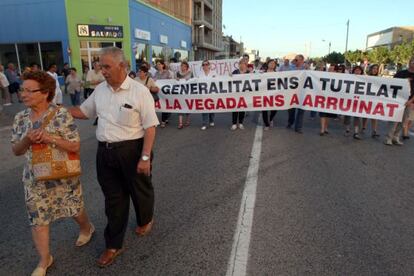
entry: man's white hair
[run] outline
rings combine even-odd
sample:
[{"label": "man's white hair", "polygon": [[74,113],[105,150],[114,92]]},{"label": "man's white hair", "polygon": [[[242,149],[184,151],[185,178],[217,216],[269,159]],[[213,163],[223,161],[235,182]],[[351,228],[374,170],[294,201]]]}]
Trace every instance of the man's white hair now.
[{"label": "man's white hair", "polygon": [[113,57],[118,61],[121,63],[123,63],[126,65],[127,63],[123,50],[117,47],[106,47],[102,49],[101,49],[99,54],[102,56],[109,55]]}]

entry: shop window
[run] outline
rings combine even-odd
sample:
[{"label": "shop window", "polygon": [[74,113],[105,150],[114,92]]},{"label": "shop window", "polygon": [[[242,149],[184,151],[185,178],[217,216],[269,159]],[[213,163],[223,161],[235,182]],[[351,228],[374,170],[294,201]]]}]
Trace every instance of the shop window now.
[{"label": "shop window", "polygon": [[148,61],[147,56],[148,56],[149,46],[146,44],[141,43],[137,43],[135,49],[134,47],[135,55],[136,67],[136,71],[137,71],[144,61]]},{"label": "shop window", "polygon": [[[93,41],[89,42],[89,47],[87,48],[97,48],[99,49],[107,47],[113,47],[115,46],[119,48],[122,48],[122,42],[108,42],[96,41]],[[85,48],[86,47],[82,47],[82,41],[81,43],[81,48]]]},{"label": "shop window", "polygon": [[14,63],[16,66],[17,68],[17,58],[15,46],[14,44],[0,44],[0,64],[7,66],[8,63]]},{"label": "shop window", "polygon": [[17,45],[19,54],[20,66],[20,67],[23,72],[26,67],[30,67],[31,63],[40,63],[40,57],[39,52],[38,43],[29,43],[25,44],[19,44]]},{"label": "shop window", "polygon": [[[57,64],[58,68],[61,69],[63,68],[63,62],[64,64],[63,58],[62,47],[61,42],[49,42],[45,43],[40,43],[40,47],[41,51],[43,68],[45,70],[47,70],[47,66],[51,64]],[[41,63],[38,60],[37,63]]]},{"label": "shop window", "polygon": [[173,58],[178,62],[184,61],[184,60],[188,61],[188,51],[176,49],[174,49],[174,53]]},{"label": "shop window", "polygon": [[89,42],[85,41],[80,41],[80,55],[82,66],[82,68],[87,67],[92,70],[92,65],[94,61],[99,61],[99,57],[100,51],[102,48],[115,46],[122,49],[122,42],[113,42],[91,41]]},{"label": "shop window", "polygon": [[155,64],[155,60],[162,59],[160,60],[169,61],[173,57],[172,53],[172,49],[168,47],[154,46],[152,46],[152,64]]},{"label": "shop window", "polygon": [[86,41],[80,41],[80,48],[88,48],[88,42]]}]

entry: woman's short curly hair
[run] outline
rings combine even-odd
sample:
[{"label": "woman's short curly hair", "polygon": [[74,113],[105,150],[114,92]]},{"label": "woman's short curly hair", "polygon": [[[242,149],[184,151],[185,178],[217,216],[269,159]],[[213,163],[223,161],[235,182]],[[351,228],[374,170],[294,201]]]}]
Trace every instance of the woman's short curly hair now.
[{"label": "woman's short curly hair", "polygon": [[47,101],[50,102],[54,99],[56,87],[56,80],[51,76],[47,73],[43,71],[39,71],[35,72],[27,72],[23,74],[22,79],[25,80],[31,80],[35,81],[39,83],[39,87],[42,91],[42,93],[48,94]]}]

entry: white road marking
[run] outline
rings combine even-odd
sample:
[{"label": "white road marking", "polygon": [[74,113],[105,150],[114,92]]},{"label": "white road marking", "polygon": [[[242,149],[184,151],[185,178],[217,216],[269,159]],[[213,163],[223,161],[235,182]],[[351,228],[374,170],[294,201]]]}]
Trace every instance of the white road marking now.
[{"label": "white road marking", "polygon": [[260,159],[263,133],[263,128],[261,125],[257,125],[255,136],[252,148],[250,161],[241,204],[238,219],[236,231],[233,240],[232,252],[229,260],[226,275],[229,276],[246,276],[249,253],[249,248],[253,219],[256,196],[256,192]]}]

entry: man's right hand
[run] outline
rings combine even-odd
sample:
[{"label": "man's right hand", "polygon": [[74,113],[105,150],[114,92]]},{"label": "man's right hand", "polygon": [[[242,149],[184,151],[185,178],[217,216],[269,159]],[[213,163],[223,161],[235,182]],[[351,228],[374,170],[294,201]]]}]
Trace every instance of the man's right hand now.
[{"label": "man's right hand", "polygon": [[68,110],[72,116],[73,117],[77,119],[88,119],[88,117],[86,117],[86,116],[82,111],[79,106],[74,107],[68,108]]}]

